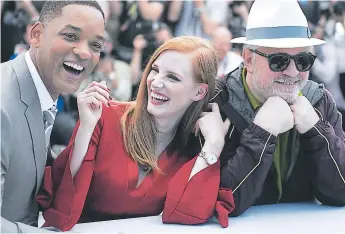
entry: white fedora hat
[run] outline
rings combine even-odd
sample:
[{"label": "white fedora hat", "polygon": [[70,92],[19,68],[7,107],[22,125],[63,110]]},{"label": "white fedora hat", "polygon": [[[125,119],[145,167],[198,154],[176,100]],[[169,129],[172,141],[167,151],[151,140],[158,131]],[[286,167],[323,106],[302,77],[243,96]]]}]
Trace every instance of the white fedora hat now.
[{"label": "white fedora hat", "polygon": [[311,38],[311,34],[309,29],[307,20],[300,7],[297,0],[255,0],[249,14],[246,29],[246,37],[235,38],[230,41],[233,43],[240,43],[265,47],[284,48],[289,48],[304,47],[323,44],[325,41],[315,38]]}]

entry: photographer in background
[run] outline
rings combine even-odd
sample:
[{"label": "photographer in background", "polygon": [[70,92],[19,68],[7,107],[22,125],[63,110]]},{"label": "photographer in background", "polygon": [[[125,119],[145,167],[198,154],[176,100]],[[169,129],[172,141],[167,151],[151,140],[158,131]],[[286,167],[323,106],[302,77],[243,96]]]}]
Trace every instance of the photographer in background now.
[{"label": "photographer in background", "polygon": [[[229,9],[228,20],[227,18],[228,25],[227,25],[229,30],[232,34],[233,37],[240,37],[245,36],[247,21],[248,16],[250,7],[252,3],[253,2],[245,1],[230,1],[229,4]],[[243,45],[238,44],[234,44],[234,50],[241,54],[242,46]]]},{"label": "photographer in background", "polygon": [[[345,97],[345,2],[336,2],[332,8],[332,12],[335,23],[334,30],[334,35],[333,35],[336,48],[337,58],[338,64],[337,69],[339,73],[340,87],[342,91],[343,97]],[[343,127],[345,130],[345,120],[343,123]],[[343,116],[344,114],[343,118],[344,120],[345,113],[344,111]]]},{"label": "photographer in background", "polygon": [[29,0],[27,1],[5,1],[0,3],[2,4],[1,11],[1,62],[5,62],[9,60],[14,57],[13,54],[18,54],[26,50],[26,42],[24,37],[27,27],[28,23],[35,22],[38,18],[38,13],[36,9],[32,3],[33,2]]},{"label": "photographer in background", "polygon": [[120,58],[128,63],[130,63],[132,57],[133,49],[133,43],[134,39],[138,34],[142,34],[148,42],[153,38],[154,31],[156,31],[160,23],[163,18],[163,14],[168,2],[166,1],[150,1],[146,0],[138,1],[132,1],[128,0],[121,2],[122,6],[122,13],[120,17],[120,28],[118,36],[118,47],[117,51]]},{"label": "photographer in background", "polygon": [[231,44],[232,35],[230,31],[229,31],[227,27],[226,27],[221,26],[214,30],[214,31],[212,35],[212,39],[211,41],[214,48],[216,52],[216,54],[218,58],[218,66],[217,77],[220,78],[224,78],[226,74],[227,74],[237,68],[243,60],[241,56],[236,53],[232,51],[232,42]]},{"label": "photographer in background", "polygon": [[135,100],[137,91],[141,78],[142,74],[142,70],[145,66],[150,57],[157,48],[166,41],[172,38],[172,33],[167,25],[161,22],[156,30],[157,31],[152,32],[151,36],[139,34],[134,38],[133,45],[134,50],[133,51],[133,55],[130,64],[133,78],[132,83],[132,100]]},{"label": "photographer in background", "polygon": [[174,36],[198,36],[203,38],[210,39],[213,32],[216,27],[226,24],[227,6],[227,1],[196,0],[188,1],[172,0],[167,11],[167,23],[174,25]]},{"label": "photographer in background", "polygon": [[328,1],[325,1],[325,6],[322,6],[321,1],[300,0],[298,0],[298,1],[298,2],[301,8],[307,19],[309,26],[310,27],[314,27],[319,21],[322,13],[324,16],[327,12],[328,7],[329,3]]},{"label": "photographer in background", "polygon": [[[319,83],[323,83],[328,90],[331,94],[333,98],[336,103],[338,111],[342,114],[343,121],[342,126],[344,130],[345,118],[345,99],[340,88],[340,77],[338,67],[338,65],[342,62],[337,59],[337,47],[334,38],[328,38],[327,43],[323,45],[315,46],[313,52],[317,57],[312,68],[308,79]],[[312,37],[317,39],[326,40],[325,36],[324,27],[321,21],[317,25],[312,31]]]},{"label": "photographer in background", "polygon": [[19,43],[15,45],[14,50],[14,52],[9,59],[11,60],[15,58],[19,55],[24,53],[29,50],[29,44],[30,32],[31,28],[34,24],[37,21],[33,19],[31,19],[31,20],[23,29],[22,36]]}]

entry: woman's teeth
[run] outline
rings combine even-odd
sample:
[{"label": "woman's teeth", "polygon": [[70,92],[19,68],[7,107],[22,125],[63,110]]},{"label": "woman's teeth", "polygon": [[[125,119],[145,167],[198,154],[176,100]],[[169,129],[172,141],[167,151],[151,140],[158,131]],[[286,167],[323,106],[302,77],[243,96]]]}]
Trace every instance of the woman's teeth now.
[{"label": "woman's teeth", "polygon": [[152,99],[159,102],[165,102],[170,100],[170,99],[166,97],[152,92],[151,95]]}]

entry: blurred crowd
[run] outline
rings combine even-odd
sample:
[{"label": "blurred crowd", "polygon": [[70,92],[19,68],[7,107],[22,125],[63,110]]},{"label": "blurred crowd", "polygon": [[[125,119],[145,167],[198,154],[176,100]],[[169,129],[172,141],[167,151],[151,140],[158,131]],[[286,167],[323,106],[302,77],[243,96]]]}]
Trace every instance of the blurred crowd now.
[{"label": "blurred crowd", "polygon": [[[128,0],[126,1],[98,1],[105,13],[106,21],[107,41],[101,53],[100,61],[90,77],[82,85],[79,91],[83,89],[93,81],[106,81],[114,99],[124,101],[135,100],[137,90],[141,77],[143,68],[155,49],[163,42],[175,36],[188,35],[199,36],[210,40],[215,47],[219,60],[218,77],[221,78],[234,69],[242,62],[240,45],[233,46],[229,41],[234,37],[245,36],[246,26],[249,11],[253,1],[207,0],[181,1],[177,0],[167,1],[136,1]],[[345,1],[317,1],[299,0],[300,5],[308,20],[313,37],[328,41],[324,46],[315,47],[316,60],[311,72],[310,79],[324,84],[332,94],[340,111],[345,115]],[[27,36],[29,29],[36,20],[43,5],[43,1],[1,1],[1,63],[14,58],[28,49]],[[78,117],[76,95],[60,95],[58,103],[58,112],[51,137],[51,143],[54,151],[58,154],[68,142]]]}]

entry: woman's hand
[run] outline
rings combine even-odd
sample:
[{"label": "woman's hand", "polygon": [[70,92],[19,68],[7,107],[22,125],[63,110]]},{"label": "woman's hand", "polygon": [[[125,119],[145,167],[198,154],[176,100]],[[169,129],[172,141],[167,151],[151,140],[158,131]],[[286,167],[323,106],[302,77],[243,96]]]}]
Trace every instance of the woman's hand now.
[{"label": "woman's hand", "polygon": [[96,125],[101,116],[102,112],[102,104],[109,107],[108,103],[110,99],[109,91],[110,91],[107,87],[104,80],[99,83],[94,81],[84,90],[77,95],[78,111],[79,111],[80,125],[87,128],[93,129]]},{"label": "woman's hand", "polygon": [[230,121],[231,120],[227,119],[223,122],[219,109],[218,104],[214,103],[210,103],[209,105],[211,108],[211,112],[202,112],[199,119],[196,123],[195,134],[197,136],[200,130],[205,140],[205,144],[209,145],[214,147],[214,152],[219,156],[220,153],[224,145],[225,137],[228,131],[230,125]]}]

